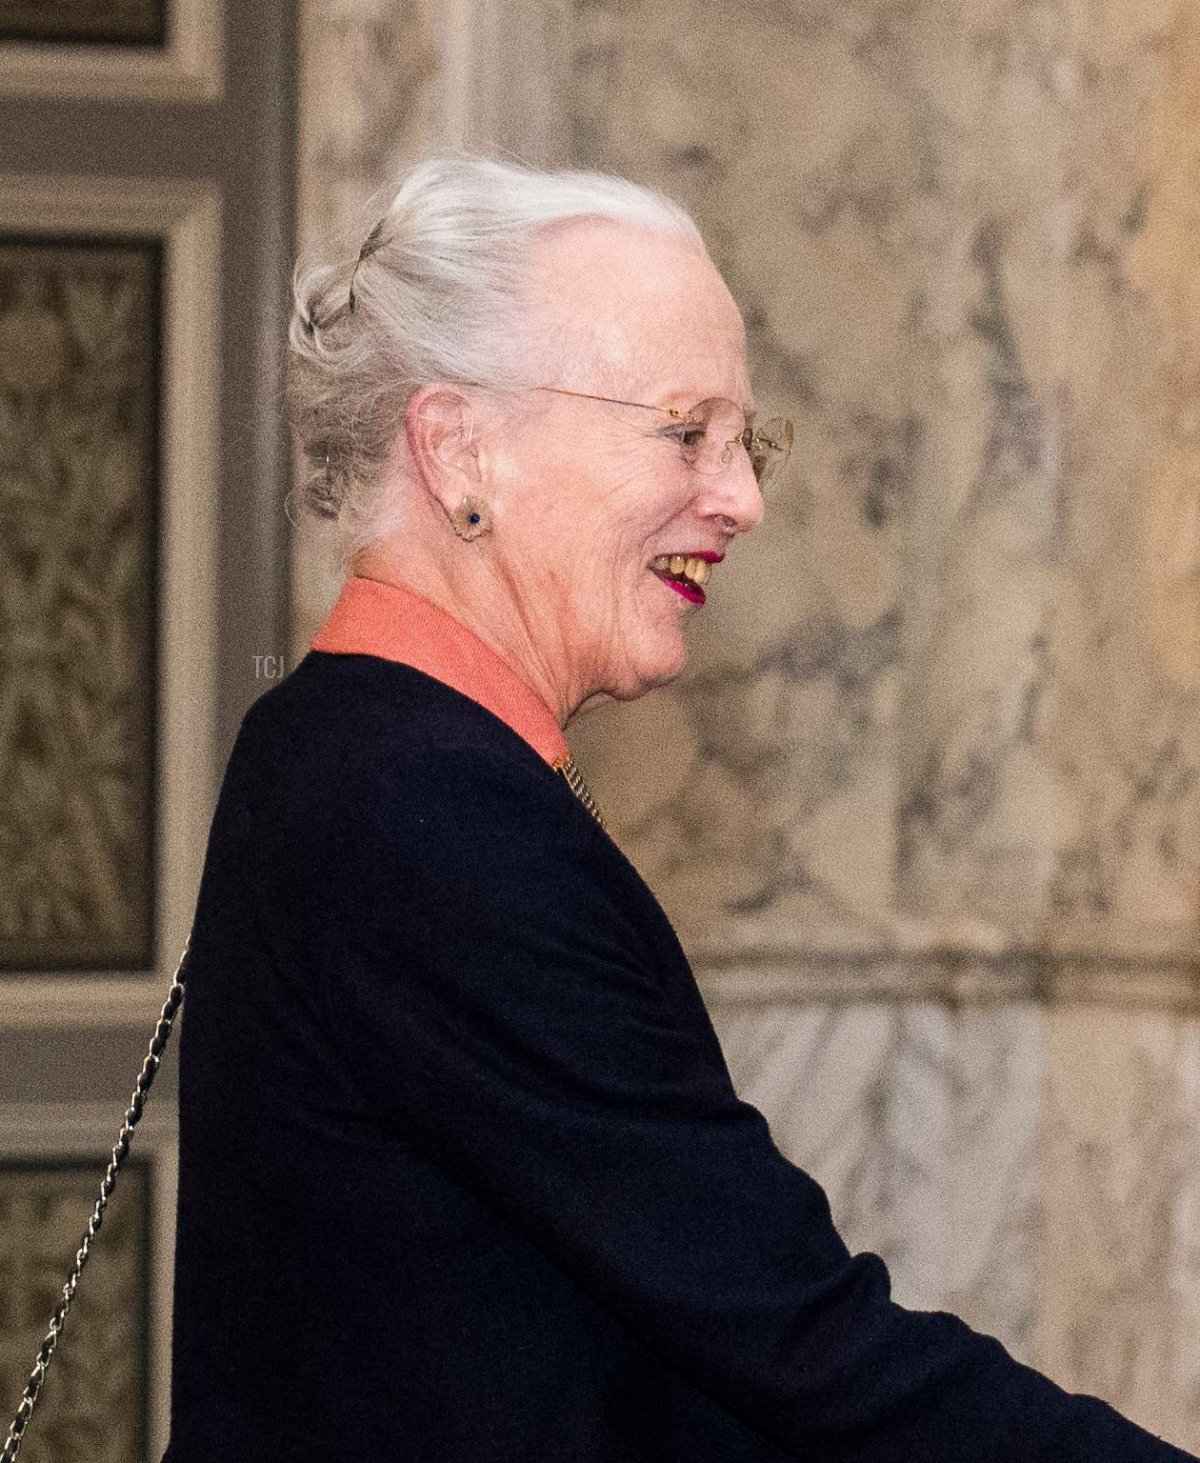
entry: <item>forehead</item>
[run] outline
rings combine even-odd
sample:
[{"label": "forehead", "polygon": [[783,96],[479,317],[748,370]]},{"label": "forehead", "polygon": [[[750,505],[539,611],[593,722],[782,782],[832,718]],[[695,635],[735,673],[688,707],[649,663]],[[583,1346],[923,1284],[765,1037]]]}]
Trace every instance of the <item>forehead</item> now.
[{"label": "forehead", "polygon": [[748,400],[744,325],[736,305],[711,260],[698,246],[646,226],[599,220],[580,220],[545,232],[534,247],[530,285],[540,334],[563,379],[598,390],[658,392],[688,404],[708,394]]}]

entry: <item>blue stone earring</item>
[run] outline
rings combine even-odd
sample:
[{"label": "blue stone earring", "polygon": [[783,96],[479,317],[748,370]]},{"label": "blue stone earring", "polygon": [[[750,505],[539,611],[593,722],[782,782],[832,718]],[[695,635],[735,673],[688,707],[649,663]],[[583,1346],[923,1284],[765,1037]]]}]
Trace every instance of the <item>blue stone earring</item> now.
[{"label": "blue stone earring", "polygon": [[469,495],[465,495],[451,515],[451,520],[454,530],[459,537],[469,542],[490,531],[492,526],[490,511],[484,502]]}]

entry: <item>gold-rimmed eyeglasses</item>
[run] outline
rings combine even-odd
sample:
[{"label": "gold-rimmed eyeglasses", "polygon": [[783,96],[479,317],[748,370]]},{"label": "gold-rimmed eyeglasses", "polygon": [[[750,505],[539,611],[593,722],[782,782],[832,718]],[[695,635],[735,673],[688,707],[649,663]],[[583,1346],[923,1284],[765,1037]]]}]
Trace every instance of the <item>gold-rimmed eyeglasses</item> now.
[{"label": "gold-rimmed eyeglasses", "polygon": [[[747,452],[755,478],[761,489],[776,478],[790,457],[794,439],[793,421],[782,417],[770,419],[760,425],[749,422],[742,408],[726,398],[708,398],[687,410],[666,407],[545,385],[520,387],[655,412],[672,419],[670,425],[663,434],[677,443],[686,462],[701,473],[719,473],[731,463],[736,448],[743,447]],[[485,383],[463,380],[459,384],[486,388]]]},{"label": "gold-rimmed eyeglasses", "polygon": [[774,418],[760,425],[748,421],[742,408],[727,398],[709,398],[686,410],[665,407],[550,386],[536,386],[531,389],[656,412],[673,419],[663,434],[677,442],[688,465],[703,473],[718,473],[728,466],[737,447],[744,446],[760,489],[776,477],[790,456],[794,440],[794,424],[786,418]]}]

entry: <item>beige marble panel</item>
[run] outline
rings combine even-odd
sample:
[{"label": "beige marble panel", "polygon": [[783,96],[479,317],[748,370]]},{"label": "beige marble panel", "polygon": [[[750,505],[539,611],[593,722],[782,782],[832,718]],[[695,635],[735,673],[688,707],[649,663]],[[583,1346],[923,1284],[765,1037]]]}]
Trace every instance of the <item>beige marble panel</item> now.
[{"label": "beige marble panel", "polygon": [[[735,17],[698,0],[509,2],[312,0],[304,7],[303,238],[314,245],[360,223],[364,199],[397,167],[433,147],[462,141],[613,170],[660,185],[692,207],[747,317],[758,397],[797,421],[795,472],[715,576],[685,677],[671,690],[586,718],[571,738],[620,840],[662,897],[692,952],[739,1090],[766,1113],[782,1149],[824,1183],[847,1241],[886,1256],[902,1302],[951,1308],[1068,1386],[1095,1391],[1184,1446],[1200,1447],[1200,1002],[1195,919],[1200,906],[1200,311],[1200,8],[1185,0],[821,0],[788,7],[752,0]],[[302,649],[334,592],[326,548],[308,531],[297,539],[296,648]]]},{"label": "beige marble panel", "polygon": [[580,159],[662,185],[692,207],[747,316],[759,394],[797,418],[797,471],[761,526],[716,574],[685,680],[667,694],[581,722],[573,738],[623,841],[694,946],[744,952],[791,949],[798,960],[866,949],[1147,957],[1167,982],[1180,961],[1195,967],[1200,884],[1200,723],[1195,650],[1200,644],[1200,414],[1189,410],[1200,352],[1194,188],[1200,12],[1184,4],[948,2],[745,7],[737,26],[695,0],[636,10],[602,0],[578,11],[575,146]]},{"label": "beige marble panel", "polygon": [[952,1009],[929,1002],[793,1005],[768,1001],[717,1006],[714,1018],[738,1091],[765,1114],[781,1151],[825,1186],[840,1231],[852,1248],[876,1250],[888,1261],[896,1299],[910,1306],[951,1310],[1069,1389],[1100,1395],[1145,1426],[1194,1451],[1200,1444],[1200,1048],[1200,1022],[1163,1013],[1043,1006],[1026,1002]]},{"label": "beige marble panel", "polygon": [[1193,948],[1198,901],[1196,787],[1200,732],[1187,648],[1200,601],[1178,530],[1187,526],[1186,453],[1177,412],[1179,361],[1196,352],[1200,321],[1190,297],[1200,258],[1179,227],[1181,190],[1195,169],[1194,78],[1196,11],[1183,5],[988,6],[957,7],[957,49],[924,65],[944,129],[933,193],[941,226],[958,244],[931,250],[918,336],[929,364],[915,535],[906,605],[913,654],[905,712],[900,896],[905,909],[936,918],[971,914],[1026,942],[1136,950],[1165,929]]},{"label": "beige marble panel", "polygon": [[692,208],[748,320],[756,391],[765,413],[787,412],[797,421],[796,471],[770,502],[763,527],[734,547],[695,626],[690,671],[678,688],[580,724],[575,739],[617,821],[619,835],[689,939],[744,946],[802,928],[807,946],[834,950],[876,944],[889,927],[893,880],[896,743],[900,698],[903,511],[920,445],[904,329],[913,285],[906,216],[920,176],[919,122],[905,98],[906,80],[883,63],[871,40],[879,6],[805,7],[806,19],[766,5],[745,6],[735,27],[708,5],[674,0],[654,8],[592,3],[578,12],[576,147],[580,160],[662,186]]},{"label": "beige marble panel", "polygon": [[[302,243],[315,248],[368,223],[370,191],[430,147],[463,142],[613,169],[663,186],[693,208],[747,316],[758,395],[797,419],[796,469],[763,524],[716,574],[685,680],[672,691],[585,719],[574,738],[621,838],[693,944],[835,956],[864,950],[1113,952],[1125,960],[1168,943],[1171,962],[1194,961],[1200,839],[1197,696],[1200,416],[1189,407],[1200,372],[1195,218],[1197,11],[1181,2],[988,0],[745,6],[737,22],[696,0],[633,8],[614,0],[545,9],[432,0],[399,10],[379,0],[303,8]],[[294,655],[302,650],[336,590],[329,537],[308,524],[296,536]]]},{"label": "beige marble panel", "polygon": [[979,1329],[999,1337],[1020,1359],[1037,1365],[1046,1206],[1040,1176],[1046,1144],[1041,1119],[1046,1024],[1041,1010],[1029,1004],[963,1009],[916,1001],[839,1005],[766,1003],[716,1007],[714,1019],[738,1092],[766,1115],[781,1151],[825,1187],[838,1228],[852,1249],[877,1251],[889,1263],[896,1299],[911,1307],[952,1310]]},{"label": "beige marble panel", "polygon": [[1045,1152],[1046,1257],[1041,1330],[1042,1366],[1060,1385],[1101,1395],[1142,1424],[1193,1450],[1200,1442],[1200,1316],[1195,1298],[1200,1291],[1196,1229],[1198,1172],[1200,1032],[1195,1021],[1179,1022],[1166,1015],[1059,1009],[1047,1015],[1048,1083],[1044,1112]]},{"label": "beige marble panel", "polygon": [[[561,58],[568,54],[573,20],[570,0],[423,0],[399,6],[392,0],[304,0],[300,7],[299,237],[302,255],[325,261],[354,255],[376,221],[402,171],[433,151],[468,149],[549,165],[568,162],[570,69]],[[293,518],[291,663],[303,654],[336,597],[341,581],[335,538],[328,525],[305,515]]]}]

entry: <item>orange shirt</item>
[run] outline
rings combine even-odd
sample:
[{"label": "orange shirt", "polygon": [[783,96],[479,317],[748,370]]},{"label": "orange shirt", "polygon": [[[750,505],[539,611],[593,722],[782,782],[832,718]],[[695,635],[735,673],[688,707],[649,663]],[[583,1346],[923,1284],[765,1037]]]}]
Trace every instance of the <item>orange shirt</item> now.
[{"label": "orange shirt", "polygon": [[406,587],[357,576],[348,577],[333,608],[311,645],[313,651],[365,654],[404,663],[440,681],[476,701],[508,725],[554,767],[560,767],[569,756],[567,743],[553,713],[511,666],[452,615]]}]

